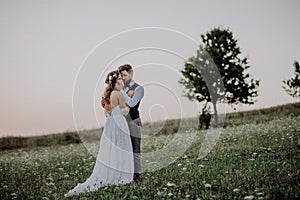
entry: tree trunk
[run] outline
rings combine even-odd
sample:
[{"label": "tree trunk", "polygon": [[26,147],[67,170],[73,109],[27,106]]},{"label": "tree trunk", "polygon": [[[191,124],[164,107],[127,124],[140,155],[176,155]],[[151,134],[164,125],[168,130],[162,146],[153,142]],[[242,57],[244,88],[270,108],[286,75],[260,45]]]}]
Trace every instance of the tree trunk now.
[{"label": "tree trunk", "polygon": [[218,126],[219,125],[218,114],[217,110],[216,103],[215,101],[211,102],[213,103],[214,113],[215,121],[215,125]]}]

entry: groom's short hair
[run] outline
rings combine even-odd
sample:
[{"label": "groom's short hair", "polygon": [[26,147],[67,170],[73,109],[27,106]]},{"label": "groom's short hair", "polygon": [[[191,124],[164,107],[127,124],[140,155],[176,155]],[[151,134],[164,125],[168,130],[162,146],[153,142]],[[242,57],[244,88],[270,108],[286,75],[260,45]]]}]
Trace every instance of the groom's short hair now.
[{"label": "groom's short hair", "polygon": [[123,64],[125,65],[121,65],[119,68],[119,71],[122,72],[123,71],[132,72],[133,71],[132,66],[128,64]]}]

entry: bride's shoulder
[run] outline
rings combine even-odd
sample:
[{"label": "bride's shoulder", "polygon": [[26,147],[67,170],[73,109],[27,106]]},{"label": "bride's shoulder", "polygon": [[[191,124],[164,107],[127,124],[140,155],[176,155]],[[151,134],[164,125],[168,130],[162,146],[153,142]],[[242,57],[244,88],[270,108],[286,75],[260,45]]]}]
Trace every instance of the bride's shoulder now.
[{"label": "bride's shoulder", "polygon": [[111,97],[112,99],[116,99],[114,98],[118,99],[124,96],[122,95],[121,91],[114,90],[113,92],[112,90]]},{"label": "bride's shoulder", "polygon": [[121,91],[115,90],[113,91],[112,91],[111,95],[114,96],[118,96],[122,94]]}]

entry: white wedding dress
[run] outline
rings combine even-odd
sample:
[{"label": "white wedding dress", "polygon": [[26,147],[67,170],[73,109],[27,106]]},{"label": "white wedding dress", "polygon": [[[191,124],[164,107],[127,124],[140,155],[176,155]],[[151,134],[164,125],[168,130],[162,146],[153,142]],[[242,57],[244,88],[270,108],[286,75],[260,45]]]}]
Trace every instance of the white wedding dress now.
[{"label": "white wedding dress", "polygon": [[124,116],[128,114],[128,107],[122,109],[117,105],[111,112],[106,121],[103,132],[100,142],[100,146],[95,166],[91,175],[84,183],[80,183],[74,188],[68,192],[65,196],[66,197],[77,195],[84,192],[94,191],[98,189],[103,186],[110,185],[125,184],[129,183],[133,181],[134,168],[133,153],[129,130],[127,122]]}]

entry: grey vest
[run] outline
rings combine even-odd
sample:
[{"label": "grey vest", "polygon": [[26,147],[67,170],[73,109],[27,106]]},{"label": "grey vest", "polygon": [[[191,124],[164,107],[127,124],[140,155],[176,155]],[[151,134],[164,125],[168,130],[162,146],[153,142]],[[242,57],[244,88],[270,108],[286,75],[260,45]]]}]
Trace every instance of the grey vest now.
[{"label": "grey vest", "polygon": [[[140,118],[139,112],[138,107],[139,109],[140,102],[138,102],[134,107],[130,107],[129,115],[130,115],[132,121],[133,120],[139,118]],[[139,85],[136,83],[134,83],[131,87],[130,86],[128,91],[131,90],[133,90],[134,92],[135,88],[137,88]],[[126,117],[128,119],[129,116]]]}]

